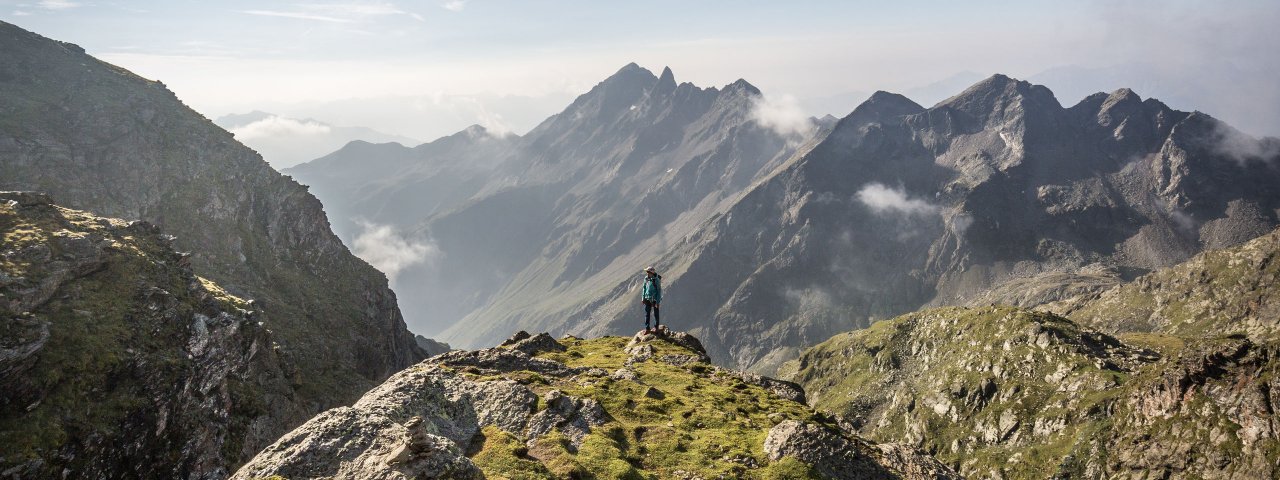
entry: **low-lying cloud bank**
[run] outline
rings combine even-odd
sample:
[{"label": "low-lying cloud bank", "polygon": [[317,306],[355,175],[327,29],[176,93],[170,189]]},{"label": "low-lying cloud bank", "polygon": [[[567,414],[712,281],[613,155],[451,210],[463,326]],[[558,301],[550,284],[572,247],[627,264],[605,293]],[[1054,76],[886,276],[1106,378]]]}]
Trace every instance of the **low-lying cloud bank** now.
[{"label": "low-lying cloud bank", "polygon": [[331,132],[331,126],[311,120],[300,120],[272,115],[266,118],[249,123],[229,129],[240,141],[285,136],[308,136],[325,135]]}]

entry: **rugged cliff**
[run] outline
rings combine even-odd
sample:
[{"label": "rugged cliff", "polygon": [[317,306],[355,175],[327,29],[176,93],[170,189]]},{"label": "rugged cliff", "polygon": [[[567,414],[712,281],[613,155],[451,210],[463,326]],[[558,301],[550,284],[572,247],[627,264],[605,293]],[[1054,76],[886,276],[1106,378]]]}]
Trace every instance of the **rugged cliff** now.
[{"label": "rugged cliff", "polygon": [[[74,45],[56,42],[0,21],[0,159],[0,189],[43,191],[62,205],[129,220],[145,220],[176,236],[174,248],[191,253],[188,260],[194,272],[215,282],[232,295],[251,301],[278,344],[278,353],[294,390],[285,407],[311,413],[353,400],[386,377],[423,357],[406,329],[384,275],[352,255],[330,231],[320,203],[301,186],[271,169],[257,154],[183,104],[163,86],[93,58]],[[265,438],[282,433],[295,423],[279,422],[257,426]],[[226,456],[230,466],[244,459],[244,453]]]},{"label": "rugged cliff", "polygon": [[261,322],[253,304],[192,273],[189,254],[175,252],[172,239],[152,224],[105,218],[52,205],[45,195],[0,191],[0,384],[0,473],[13,478],[63,478],[68,472],[79,478],[224,478],[231,467],[274,438],[280,425],[306,414],[299,407],[269,330]]},{"label": "rugged cliff", "polygon": [[346,478],[747,478],[957,478],[953,472],[930,457],[906,446],[870,443],[803,405],[804,393],[794,384],[711,366],[698,340],[684,333],[638,334],[634,338],[610,337],[587,340],[567,337],[558,341],[546,334],[531,336],[522,331],[497,348],[439,355],[396,375],[351,406],[327,411],[270,446],[235,474],[235,478],[340,476]]}]

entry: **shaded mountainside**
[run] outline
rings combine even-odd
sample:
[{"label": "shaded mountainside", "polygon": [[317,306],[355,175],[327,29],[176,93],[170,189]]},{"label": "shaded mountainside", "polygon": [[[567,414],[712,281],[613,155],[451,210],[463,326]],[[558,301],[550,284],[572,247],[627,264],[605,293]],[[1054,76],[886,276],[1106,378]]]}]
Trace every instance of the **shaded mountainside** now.
[{"label": "shaded mountainside", "polygon": [[273,347],[272,337],[251,304],[192,272],[187,255],[173,251],[172,239],[150,224],[104,218],[52,205],[44,195],[0,191],[0,385],[0,472],[12,478],[64,478],[69,471],[79,478],[226,478],[229,467],[241,462],[276,437],[280,425],[295,422],[309,414],[296,406],[290,376]]},{"label": "shaded mountainside", "polygon": [[1086,293],[1038,308],[1069,314],[1070,318],[1011,307],[944,308],[915,313],[874,324],[870,329],[839,335],[809,350],[784,367],[783,375],[802,383],[816,408],[847,415],[861,433],[873,439],[905,439],[931,452],[969,477],[1042,478],[1060,474],[1088,478],[1271,478],[1280,474],[1280,349],[1276,334],[1274,258],[1280,250],[1280,232],[1273,232],[1231,249],[1207,251],[1184,263],[1096,293]]},{"label": "shaded mountainside", "polygon": [[[1238,244],[1275,228],[1280,207],[1280,163],[1276,139],[1253,140],[1204,114],[1180,112],[1127,90],[1095,95],[1069,108],[1062,107],[1047,89],[998,74],[933,107],[926,109],[901,96],[880,91],[842,120],[818,143],[752,187],[695,233],[675,240],[658,265],[668,283],[664,307],[673,324],[699,335],[716,360],[766,372],[808,346],[841,332],[930,305],[964,303],[1004,284],[1044,275],[1079,275],[1080,284],[1031,294],[1038,303],[1101,289],[1154,269],[1183,261],[1202,250]],[[563,331],[617,328],[636,322],[634,289],[637,281],[609,289],[592,316],[573,318]]]},{"label": "shaded mountainside", "polygon": [[[320,203],[302,186],[272,170],[255,152],[237,143],[232,136],[182,104],[163,86],[88,56],[76,46],[51,40],[0,22],[0,167],[0,189],[47,191],[59,204],[117,218],[149,221],[176,237],[175,248],[190,252],[191,269],[238,297],[253,300],[263,322],[273,333],[294,391],[288,398],[293,407],[312,413],[354,400],[360,393],[423,357],[404,324],[385,276],[349,253],[329,228]],[[266,435],[283,433],[290,426],[287,422],[259,426]]]},{"label": "shaded mountainside", "polygon": [[429,359],[392,377],[353,405],[324,412],[269,447],[242,468],[233,478],[308,478],[338,476],[344,478],[580,478],[625,479],[662,478],[899,478],[942,479],[959,477],[932,458],[902,445],[872,443],[841,429],[838,424],[803,405],[804,393],[794,384],[711,366],[698,340],[684,333],[638,334],[634,338],[609,337],[587,340],[567,337],[558,341],[546,334],[531,336],[521,331],[499,347],[471,352],[457,351]]},{"label": "shaded mountainside", "polygon": [[[612,292],[706,220],[822,130],[815,127],[784,134],[761,125],[754,116],[761,92],[742,79],[721,88],[702,88],[689,83],[677,83],[669,68],[658,74],[630,63],[525,135],[496,137],[477,127],[411,149],[393,145],[351,144],[336,153],[287,171],[313,188],[335,218],[342,237],[351,242],[366,229],[358,221],[391,226],[437,253],[398,274],[396,288],[416,293],[401,300],[401,306],[419,331],[460,346],[493,345],[517,329],[565,331],[566,318],[581,319],[592,316],[592,302]],[[480,328],[466,328],[473,320],[483,323]],[[615,327],[598,333],[623,331]]]}]

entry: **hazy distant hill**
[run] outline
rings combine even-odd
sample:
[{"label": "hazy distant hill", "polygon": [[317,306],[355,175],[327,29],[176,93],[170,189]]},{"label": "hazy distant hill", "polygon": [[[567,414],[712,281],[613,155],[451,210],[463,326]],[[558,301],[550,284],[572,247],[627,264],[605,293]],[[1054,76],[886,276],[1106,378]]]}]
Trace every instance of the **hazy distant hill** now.
[{"label": "hazy distant hill", "polygon": [[387,143],[394,142],[406,145],[417,145],[418,141],[407,137],[383,133],[366,127],[351,127],[335,126],[312,119],[296,119],[259,111],[254,111],[244,114],[233,114],[220,117],[214,121],[217,125],[233,133],[238,141],[259,152],[267,162],[277,169],[287,168],[319,157],[335,150],[352,141],[363,141],[373,143]]},{"label": "hazy distant hill", "polygon": [[[435,255],[429,267],[401,271],[401,292],[413,292],[404,309],[434,325],[464,319],[441,338],[464,347],[491,344],[516,328],[592,334],[624,331],[637,325],[637,269],[656,261],[668,284],[667,319],[704,337],[712,356],[738,366],[768,369],[828,336],[921,307],[969,302],[1003,285],[1043,275],[1103,272],[1094,286],[1103,286],[1184,260],[1202,249],[1236,245],[1276,226],[1280,195],[1276,139],[1253,139],[1202,113],[1180,112],[1126,89],[1093,95],[1066,109],[1047,88],[996,74],[929,109],[895,94],[878,92],[833,128],[787,140],[764,128],[752,115],[759,94],[745,82],[706,91],[629,65],[528,134],[494,151],[505,159],[484,165],[466,180],[451,176],[442,201],[392,202],[377,194],[379,206],[362,212],[420,211],[428,217],[416,235]],[[411,186],[394,175],[354,185]],[[1078,290],[1071,288],[1040,291],[1047,301]]]}]

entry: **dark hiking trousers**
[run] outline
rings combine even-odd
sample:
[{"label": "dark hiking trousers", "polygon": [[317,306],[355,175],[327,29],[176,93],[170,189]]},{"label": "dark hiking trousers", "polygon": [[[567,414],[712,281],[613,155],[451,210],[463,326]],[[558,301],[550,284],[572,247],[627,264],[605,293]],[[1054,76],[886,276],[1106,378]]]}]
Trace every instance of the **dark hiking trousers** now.
[{"label": "dark hiking trousers", "polygon": [[659,316],[660,308],[650,301],[644,301],[645,311],[645,328],[649,330],[649,321],[651,313],[654,321],[654,327],[657,328],[660,324]]}]

